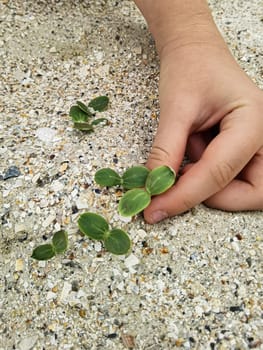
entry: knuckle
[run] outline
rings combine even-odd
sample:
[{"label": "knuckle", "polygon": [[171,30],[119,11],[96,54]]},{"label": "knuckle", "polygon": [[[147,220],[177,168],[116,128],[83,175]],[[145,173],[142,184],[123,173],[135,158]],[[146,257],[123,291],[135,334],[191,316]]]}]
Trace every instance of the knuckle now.
[{"label": "knuckle", "polygon": [[235,173],[235,169],[230,163],[226,162],[223,162],[216,165],[216,166],[210,169],[210,175],[212,179],[217,186],[219,190],[221,190],[234,178],[236,171]]},{"label": "knuckle", "polygon": [[151,152],[150,156],[150,160],[155,162],[158,163],[169,163],[169,161],[171,158],[171,154],[165,148],[158,146],[153,146]]},{"label": "knuckle", "polygon": [[196,206],[194,205],[198,204],[189,199],[185,198],[184,197],[182,205],[183,211],[184,212],[185,212],[191,209],[192,208]]}]

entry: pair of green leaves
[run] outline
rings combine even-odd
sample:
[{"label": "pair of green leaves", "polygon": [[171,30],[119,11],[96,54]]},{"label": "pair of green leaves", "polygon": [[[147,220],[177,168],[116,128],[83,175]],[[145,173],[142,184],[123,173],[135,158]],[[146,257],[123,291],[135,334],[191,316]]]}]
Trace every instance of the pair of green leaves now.
[{"label": "pair of green leaves", "polygon": [[105,110],[108,106],[109,102],[109,98],[106,96],[100,96],[90,101],[88,105],[85,105],[82,101],[77,101],[75,105],[70,108],[69,114],[74,124],[74,127],[81,131],[90,132],[94,131],[94,126],[98,125],[98,124],[103,122],[107,122],[107,118],[97,118],[90,122],[90,119],[94,116],[94,112],[100,112]]},{"label": "pair of green leaves", "polygon": [[129,189],[120,200],[118,210],[121,215],[125,217],[136,215],[147,207],[151,201],[151,197],[165,192],[174,184],[176,176],[174,170],[167,166],[160,166],[150,171],[150,170],[143,166],[137,166],[130,168],[124,173],[122,177],[113,170],[109,168],[105,168],[98,171],[95,175],[95,181],[102,186],[109,186],[122,185],[125,189]]},{"label": "pair of green leaves", "polygon": [[82,233],[90,238],[97,240],[103,241],[106,249],[110,252],[117,255],[121,255],[125,254],[130,250],[131,244],[130,238],[126,232],[118,228],[110,229],[107,221],[103,217],[99,215],[94,213],[88,212],[89,213],[84,213],[80,216],[78,220],[78,224],[79,228]]},{"label": "pair of green leaves", "polygon": [[113,186],[117,186],[121,185],[125,189],[129,189],[141,187],[144,187],[147,177],[149,173],[149,169],[144,166],[133,166],[125,171],[121,177],[116,171],[110,168],[104,168],[97,171],[95,175],[95,179],[96,183],[102,186],[112,187]]},{"label": "pair of green leaves", "polygon": [[31,257],[37,260],[48,260],[55,256],[55,255],[64,253],[66,250],[68,246],[68,236],[66,231],[62,230],[60,230],[54,234],[52,238],[52,242],[48,244],[44,244],[39,246],[34,249],[32,254]]},{"label": "pair of green leaves", "polygon": [[118,210],[121,215],[125,217],[133,216],[139,213],[149,206],[152,196],[158,195],[165,192],[174,184],[175,180],[175,172],[170,167],[166,166],[160,166],[150,171],[146,179],[145,183],[144,188],[135,188],[128,191],[124,194],[119,203]]}]

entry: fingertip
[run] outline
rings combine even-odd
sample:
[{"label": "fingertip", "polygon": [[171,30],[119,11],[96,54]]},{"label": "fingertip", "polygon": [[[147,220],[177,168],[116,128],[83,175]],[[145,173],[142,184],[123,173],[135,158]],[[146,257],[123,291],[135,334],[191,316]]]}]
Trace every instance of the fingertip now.
[{"label": "fingertip", "polygon": [[156,210],[152,210],[154,211],[148,210],[150,211],[145,210],[144,213],[144,217],[147,223],[151,224],[155,224],[167,218],[168,218],[168,213],[163,210],[158,209]]}]

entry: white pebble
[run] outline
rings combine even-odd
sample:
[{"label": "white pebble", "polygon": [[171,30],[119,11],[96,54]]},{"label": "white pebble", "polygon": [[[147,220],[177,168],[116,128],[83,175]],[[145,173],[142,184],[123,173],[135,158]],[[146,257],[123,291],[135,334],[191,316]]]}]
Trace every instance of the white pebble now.
[{"label": "white pebble", "polygon": [[125,259],[124,263],[126,267],[130,269],[132,267],[138,264],[139,264],[140,260],[133,254],[131,254]]},{"label": "white pebble", "polygon": [[147,235],[146,231],[142,229],[139,229],[137,232],[138,237],[143,240]]},{"label": "white pebble", "polygon": [[33,349],[34,346],[37,341],[38,337],[38,336],[34,335],[36,336],[29,337],[22,339],[18,346],[19,350],[28,350]]},{"label": "white pebble", "polygon": [[56,46],[55,48],[54,46],[50,48],[49,52],[52,53],[56,53],[57,51]]},{"label": "white pebble", "polygon": [[68,303],[69,299],[69,293],[71,292],[72,286],[69,282],[64,282],[63,288],[59,299],[61,303],[65,304]]},{"label": "white pebble", "polygon": [[55,192],[59,192],[59,191],[63,190],[64,186],[64,184],[58,180],[55,181],[51,184],[50,189]]},{"label": "white pebble", "polygon": [[53,129],[47,127],[43,127],[36,130],[36,137],[37,137],[42,141],[48,143],[52,142],[57,141],[59,140],[57,136],[57,131]]},{"label": "white pebble", "polygon": [[102,248],[102,246],[101,242],[95,242],[94,247],[94,248],[96,252],[100,252]]},{"label": "white pebble", "polygon": [[57,298],[57,294],[53,292],[49,291],[47,294],[47,297],[46,295],[47,300],[52,300]]},{"label": "white pebble", "polygon": [[43,227],[45,228],[51,225],[56,218],[56,215],[54,214],[49,215],[47,218],[46,218],[42,224]]},{"label": "white pebble", "polygon": [[26,226],[24,223],[16,223],[15,225],[15,229],[14,229],[16,234],[22,232],[26,232],[28,228]]}]

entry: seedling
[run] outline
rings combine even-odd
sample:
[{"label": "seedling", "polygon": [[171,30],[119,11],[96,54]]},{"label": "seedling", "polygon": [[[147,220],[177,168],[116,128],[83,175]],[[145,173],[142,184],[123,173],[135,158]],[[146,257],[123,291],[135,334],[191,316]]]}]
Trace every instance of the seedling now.
[{"label": "seedling", "polygon": [[79,228],[82,233],[90,238],[97,240],[103,241],[106,249],[110,252],[117,255],[121,255],[126,254],[130,250],[131,246],[131,242],[129,237],[127,233],[123,230],[116,228],[111,230],[108,223],[102,216],[94,213],[88,212],[80,215],[78,220],[78,224]]},{"label": "seedling", "polygon": [[55,256],[55,255],[64,253],[66,250],[68,246],[68,236],[66,231],[62,230],[60,230],[54,234],[52,238],[52,242],[48,244],[44,244],[39,246],[34,249],[32,254],[31,257],[37,260],[48,260]]},{"label": "seedling", "polygon": [[96,112],[104,111],[108,107],[109,99],[107,96],[100,96],[95,98],[89,102],[88,106],[82,102],[77,100],[76,105],[71,106],[69,114],[72,119],[75,128],[82,131],[89,132],[93,132],[95,126],[103,122],[108,122],[107,118],[99,118],[91,120],[92,117],[96,115]]},{"label": "seedling", "polygon": [[125,217],[132,216],[136,215],[143,210],[150,204],[151,200],[151,196],[157,195],[163,193],[169,189],[174,183],[176,178],[175,173],[170,167],[166,166],[160,166],[150,171],[146,179],[145,184],[145,188],[132,189],[126,192],[121,199],[119,203],[118,210],[121,215]]},{"label": "seedling", "polygon": [[95,175],[95,182],[100,185],[109,187],[122,185],[124,189],[130,189],[144,187],[149,171],[145,166],[133,166],[125,171],[123,175],[121,176],[115,171],[110,168],[104,168],[97,171]]}]

